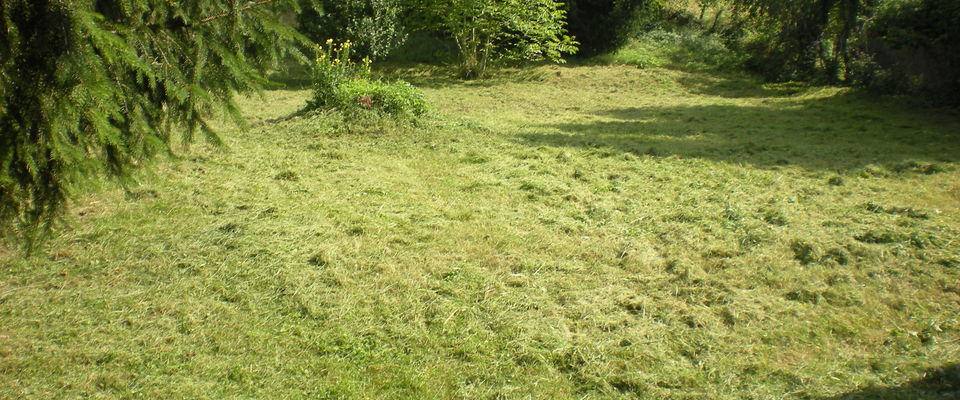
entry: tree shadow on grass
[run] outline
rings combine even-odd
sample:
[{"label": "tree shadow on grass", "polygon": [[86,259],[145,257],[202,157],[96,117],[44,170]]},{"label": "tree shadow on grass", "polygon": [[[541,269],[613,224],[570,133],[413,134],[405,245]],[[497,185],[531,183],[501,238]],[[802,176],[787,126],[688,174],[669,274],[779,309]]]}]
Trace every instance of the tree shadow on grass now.
[{"label": "tree shadow on grass", "polygon": [[482,78],[470,79],[463,78],[458,67],[452,64],[430,64],[388,63],[379,66],[375,71],[378,76],[387,80],[402,79],[419,88],[439,89],[455,87],[476,87],[489,88],[511,83],[541,82],[547,79],[547,72],[532,65],[523,67],[499,68],[490,68],[486,76]]},{"label": "tree shadow on grass", "polygon": [[897,387],[871,387],[819,400],[937,400],[960,399],[960,364],[954,364],[941,368],[937,368],[926,372],[921,378]]},{"label": "tree shadow on grass", "polygon": [[708,96],[728,98],[766,98],[787,97],[795,95],[809,89],[810,84],[798,82],[774,83],[764,84],[759,78],[742,73],[714,73],[710,74],[693,72],[689,72],[676,80],[685,88],[692,93]]},{"label": "tree shadow on grass", "polygon": [[929,164],[960,161],[960,118],[927,110],[900,109],[893,103],[876,102],[855,93],[848,92],[830,97],[796,99],[770,97],[749,105],[732,104],[680,105],[609,109],[585,115],[586,122],[545,124],[520,132],[517,139],[529,145],[604,149],[639,155],[699,158],[771,168],[791,165],[813,170],[842,171],[877,165],[903,170],[916,167],[929,172],[940,172]]}]

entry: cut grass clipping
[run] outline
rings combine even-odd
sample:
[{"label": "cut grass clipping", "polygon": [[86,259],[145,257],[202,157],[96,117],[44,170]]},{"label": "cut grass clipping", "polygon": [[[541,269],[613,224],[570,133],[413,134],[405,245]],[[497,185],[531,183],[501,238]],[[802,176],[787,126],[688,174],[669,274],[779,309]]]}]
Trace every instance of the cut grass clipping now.
[{"label": "cut grass clipping", "polygon": [[247,132],[222,128],[229,151],[198,147],[157,165],[129,193],[110,188],[81,199],[72,210],[72,221],[41,257],[24,259],[11,250],[0,254],[0,398],[62,398],[695,399],[951,398],[957,394],[960,326],[960,190],[958,118],[937,112],[905,109],[902,104],[865,98],[842,89],[761,85],[748,78],[659,69],[595,66],[536,68],[466,84],[421,69],[404,72],[436,109],[416,127],[383,123],[356,133],[328,112],[283,119],[313,97],[311,91],[275,91],[242,104],[254,127]]}]

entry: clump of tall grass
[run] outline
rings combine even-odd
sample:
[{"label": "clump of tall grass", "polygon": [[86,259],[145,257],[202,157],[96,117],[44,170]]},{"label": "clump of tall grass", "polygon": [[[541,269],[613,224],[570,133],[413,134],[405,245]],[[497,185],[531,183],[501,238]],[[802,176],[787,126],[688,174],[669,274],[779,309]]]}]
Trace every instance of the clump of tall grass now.
[{"label": "clump of tall grass", "polygon": [[348,41],[338,44],[330,38],[321,48],[315,65],[313,81],[314,94],[307,107],[308,110],[320,109],[324,110],[337,109],[347,114],[356,115],[368,111],[400,117],[416,119],[427,111],[427,105],[422,93],[406,81],[399,80],[388,82],[373,78],[371,67],[372,61],[368,58],[357,60],[351,59],[352,42]]}]

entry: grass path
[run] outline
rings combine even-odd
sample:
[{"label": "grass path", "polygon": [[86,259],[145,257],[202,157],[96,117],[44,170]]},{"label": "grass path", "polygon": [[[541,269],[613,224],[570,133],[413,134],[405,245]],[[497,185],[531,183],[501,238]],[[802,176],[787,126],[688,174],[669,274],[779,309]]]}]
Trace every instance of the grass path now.
[{"label": "grass path", "polygon": [[243,102],[253,129],[224,131],[227,151],[196,146],[177,160],[159,162],[129,193],[110,188],[81,199],[69,225],[44,256],[27,260],[10,251],[0,253],[0,398],[550,398],[827,399],[850,393],[872,398],[942,398],[959,389],[949,383],[960,374],[960,169],[960,120],[953,116],[870,99],[840,89],[763,86],[744,78],[663,70],[582,66],[534,68],[484,82],[460,83],[423,69],[403,72],[424,90],[438,113],[416,128],[344,126],[325,114],[282,120],[307,100],[308,91],[277,91]]}]

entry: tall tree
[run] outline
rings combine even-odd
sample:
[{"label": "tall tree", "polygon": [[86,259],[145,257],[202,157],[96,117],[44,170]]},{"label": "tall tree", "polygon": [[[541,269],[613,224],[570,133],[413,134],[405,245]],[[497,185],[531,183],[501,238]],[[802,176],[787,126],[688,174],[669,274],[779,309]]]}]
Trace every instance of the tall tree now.
[{"label": "tall tree", "polygon": [[307,43],[299,33],[278,21],[278,11],[298,8],[297,0],[188,0],[0,0],[0,227],[31,244],[40,235],[50,231],[52,222],[64,212],[69,197],[87,180],[105,175],[121,178],[147,158],[169,150],[172,132],[183,131],[188,141],[198,132],[214,143],[219,141],[207,120],[220,113],[243,123],[232,96],[237,92],[256,90],[266,82],[265,75],[296,42]]}]

